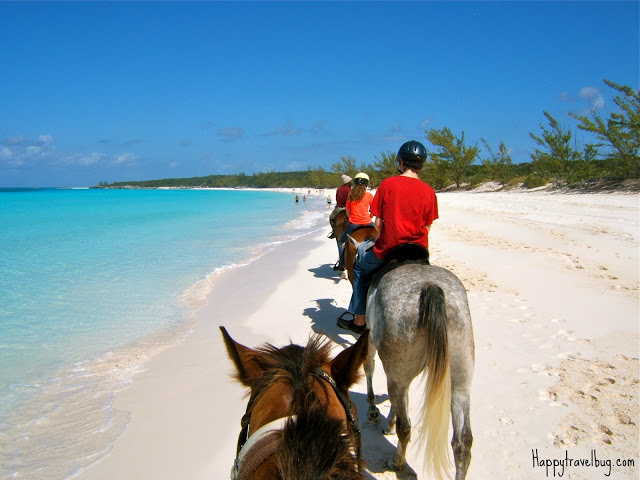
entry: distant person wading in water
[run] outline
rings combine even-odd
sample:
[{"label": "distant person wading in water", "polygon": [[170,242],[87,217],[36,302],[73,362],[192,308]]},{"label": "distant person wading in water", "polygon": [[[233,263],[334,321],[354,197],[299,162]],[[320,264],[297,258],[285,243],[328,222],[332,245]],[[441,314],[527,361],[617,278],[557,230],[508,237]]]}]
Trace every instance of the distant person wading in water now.
[{"label": "distant person wading in water", "polygon": [[366,173],[360,172],[354,177],[353,182],[355,186],[351,188],[346,204],[346,210],[348,219],[348,223],[344,231],[338,240],[339,258],[338,264],[334,268],[334,270],[344,271],[344,244],[347,240],[347,235],[350,234],[359,227],[368,226],[374,226],[369,209],[370,204],[373,200],[373,196],[367,189],[369,178]]},{"label": "distant person wading in water", "polygon": [[438,210],[436,194],[432,187],[419,179],[418,175],[424,164],[427,153],[425,147],[418,141],[408,141],[400,147],[397,156],[399,175],[385,179],[380,183],[370,208],[372,213],[376,218],[375,223],[379,236],[374,245],[355,266],[354,271],[353,294],[347,311],[354,315],[354,320],[344,320],[341,315],[336,326],[360,334],[366,327],[366,296],[371,275],[383,265],[385,256],[393,247],[407,243],[415,243],[428,249],[428,235],[432,224],[438,217]]}]

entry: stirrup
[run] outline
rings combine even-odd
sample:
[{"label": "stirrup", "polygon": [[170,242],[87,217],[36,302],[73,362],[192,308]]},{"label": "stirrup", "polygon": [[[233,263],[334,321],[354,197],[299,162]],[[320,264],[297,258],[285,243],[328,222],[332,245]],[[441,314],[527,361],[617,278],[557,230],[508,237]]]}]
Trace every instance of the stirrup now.
[{"label": "stirrup", "polygon": [[[355,319],[355,315],[348,311],[344,311],[338,318],[338,320],[349,321],[354,321]],[[347,315],[351,316],[351,318],[343,318]]]},{"label": "stirrup", "polygon": [[332,230],[327,236],[327,238],[332,239],[336,238],[335,237],[334,231]]}]

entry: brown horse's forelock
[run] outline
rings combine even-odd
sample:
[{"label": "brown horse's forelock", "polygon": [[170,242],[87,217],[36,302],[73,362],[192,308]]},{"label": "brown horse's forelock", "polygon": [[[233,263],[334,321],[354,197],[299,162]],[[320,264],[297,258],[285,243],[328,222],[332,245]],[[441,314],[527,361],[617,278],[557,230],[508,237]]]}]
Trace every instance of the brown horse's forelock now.
[{"label": "brown horse's forelock", "polygon": [[[327,407],[310,388],[312,379],[311,371],[330,362],[330,343],[324,341],[320,335],[313,335],[305,348],[293,344],[280,349],[270,344],[258,350],[261,364],[266,372],[252,388],[252,397],[257,399],[273,384],[284,381],[292,387],[291,414],[296,416],[296,421],[288,421],[283,431],[282,443],[276,455],[278,465],[283,479],[307,479],[314,480],[361,479],[362,462],[355,457],[352,439],[344,434],[342,421],[327,416]],[[319,383],[327,390],[331,388],[323,381]]]},{"label": "brown horse's forelock", "polygon": [[276,455],[278,467],[283,479],[335,480],[342,479],[362,479],[363,463],[357,459],[353,451],[353,445],[350,437],[344,434],[343,424],[339,419],[327,417],[326,406],[317,401],[306,407],[303,415],[298,415],[296,421],[288,421],[282,432],[282,444]]}]

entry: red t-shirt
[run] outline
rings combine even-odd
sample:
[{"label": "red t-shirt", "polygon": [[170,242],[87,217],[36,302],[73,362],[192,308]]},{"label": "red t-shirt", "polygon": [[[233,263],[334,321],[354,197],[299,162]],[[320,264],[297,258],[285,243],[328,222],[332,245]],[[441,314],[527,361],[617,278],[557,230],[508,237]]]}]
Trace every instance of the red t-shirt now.
[{"label": "red t-shirt", "polygon": [[381,182],[370,207],[371,212],[377,217],[383,220],[382,231],[374,246],[374,254],[382,260],[390,249],[400,244],[412,242],[428,247],[428,231],[426,227],[431,225],[438,217],[437,199],[434,189],[421,180],[400,175],[388,178]]},{"label": "red t-shirt", "polygon": [[365,192],[364,196],[360,201],[356,202],[349,200],[347,201],[346,208],[349,212],[349,222],[353,224],[362,225],[369,225],[372,221],[369,211],[369,207],[373,199],[373,195],[369,192]]},{"label": "red t-shirt", "polygon": [[344,184],[336,190],[336,203],[338,207],[345,207],[347,202],[347,201],[351,188],[350,184]]}]

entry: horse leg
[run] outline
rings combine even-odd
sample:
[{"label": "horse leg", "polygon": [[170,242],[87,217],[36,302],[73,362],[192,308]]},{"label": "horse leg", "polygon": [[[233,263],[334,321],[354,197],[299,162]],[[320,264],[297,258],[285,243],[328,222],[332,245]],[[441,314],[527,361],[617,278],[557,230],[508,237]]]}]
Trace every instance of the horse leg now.
[{"label": "horse leg", "polygon": [[411,438],[411,424],[408,415],[408,395],[409,385],[404,385],[400,383],[388,380],[388,391],[392,407],[389,416],[389,425],[391,429],[395,426],[398,438],[398,443],[396,451],[388,465],[392,470],[401,470],[404,466],[407,446]]},{"label": "horse leg", "polygon": [[387,422],[388,424],[383,433],[386,435],[396,434],[396,413],[395,408],[391,405],[389,413],[387,417]]},{"label": "horse leg", "polygon": [[451,444],[453,450],[456,469],[456,473],[455,480],[464,480],[471,460],[471,449],[473,438],[470,423],[470,399],[468,386],[463,389],[456,389],[452,388],[451,411],[453,428],[454,432]]},{"label": "horse leg", "polygon": [[368,411],[368,422],[373,423],[379,423],[380,419],[380,413],[375,404],[375,395],[373,391],[372,379],[375,367],[375,360],[376,350],[374,344],[370,341],[369,343],[368,354],[364,364],[364,370],[366,375],[367,385],[367,398],[369,406]]}]

